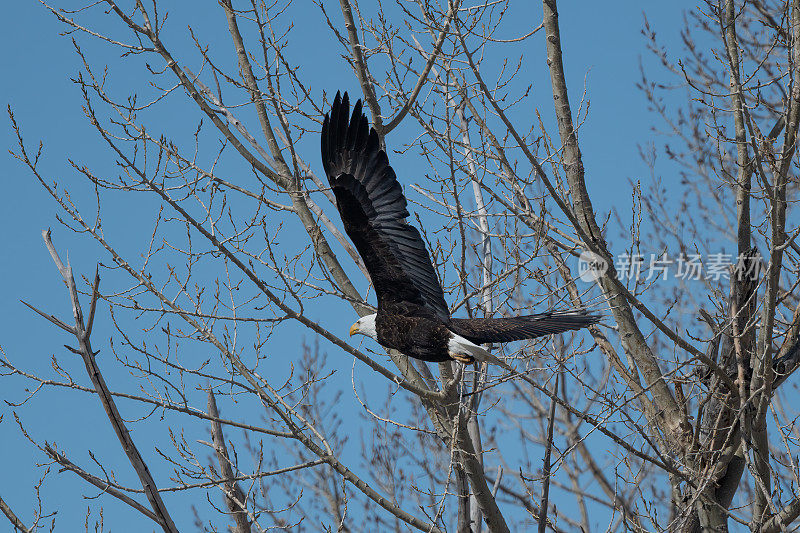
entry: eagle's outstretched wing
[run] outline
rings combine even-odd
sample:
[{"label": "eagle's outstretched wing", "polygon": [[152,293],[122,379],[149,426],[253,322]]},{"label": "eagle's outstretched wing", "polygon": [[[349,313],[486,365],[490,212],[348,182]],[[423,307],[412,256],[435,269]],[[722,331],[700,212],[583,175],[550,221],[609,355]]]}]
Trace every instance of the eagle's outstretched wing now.
[{"label": "eagle's outstretched wing", "polygon": [[407,204],[400,185],[384,151],[380,149],[377,133],[370,128],[360,100],[355,104],[351,119],[349,115],[349,100],[346,92],[342,98],[337,92],[330,115],[325,116],[322,128],[322,159],[345,229],[363,259],[372,279],[379,305],[404,304],[427,307],[443,321],[449,320],[449,311],[444,299],[443,292],[424,242],[417,229],[407,223]]},{"label": "eagle's outstretched wing", "polygon": [[447,326],[451,331],[477,344],[497,342],[506,342],[529,339],[570,330],[577,330],[596,323],[600,320],[600,316],[589,314],[584,309],[574,309],[562,311],[552,311],[536,314],[505,318],[467,319],[452,318]]}]

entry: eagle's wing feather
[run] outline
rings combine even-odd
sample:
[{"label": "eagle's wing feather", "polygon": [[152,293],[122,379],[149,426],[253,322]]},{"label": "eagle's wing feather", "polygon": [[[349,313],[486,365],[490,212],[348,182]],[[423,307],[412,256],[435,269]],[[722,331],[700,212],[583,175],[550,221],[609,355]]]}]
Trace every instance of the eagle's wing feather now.
[{"label": "eagle's wing feather", "polygon": [[452,318],[448,326],[451,331],[477,344],[497,342],[506,342],[529,339],[570,330],[577,330],[596,323],[601,319],[599,315],[588,314],[584,309],[561,311],[552,311],[536,314],[505,318],[463,319]]},{"label": "eagle's wing feather", "polygon": [[352,118],[349,117],[349,100],[346,92],[343,98],[337,93],[330,115],[326,115],[322,128],[322,159],[345,229],[362,257],[371,277],[379,303],[410,303],[427,307],[445,322],[449,319],[449,313],[440,284],[424,242],[417,229],[406,222],[408,216],[407,205],[402,189],[384,151],[380,149],[377,133],[369,125],[359,100],[353,108]]}]

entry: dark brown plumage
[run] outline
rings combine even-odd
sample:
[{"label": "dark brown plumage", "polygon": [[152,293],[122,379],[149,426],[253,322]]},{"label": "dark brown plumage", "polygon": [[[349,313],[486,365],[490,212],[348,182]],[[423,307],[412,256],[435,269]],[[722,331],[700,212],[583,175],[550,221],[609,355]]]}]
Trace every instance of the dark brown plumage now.
[{"label": "dark brown plumage", "polygon": [[373,335],[381,345],[401,351],[409,356],[428,361],[442,361],[453,359],[465,362],[484,351],[474,344],[520,340],[582,328],[597,322],[600,317],[581,310],[554,311],[510,318],[480,319],[451,319],[441,286],[424,242],[417,229],[406,222],[407,204],[400,185],[384,151],[380,149],[377,133],[370,128],[359,99],[350,117],[348,95],[341,96],[337,92],[330,114],[325,116],[322,129],[322,161],[346,231],[363,259],[372,281],[378,300],[378,311],[374,319],[374,336],[370,321],[350,331]]}]

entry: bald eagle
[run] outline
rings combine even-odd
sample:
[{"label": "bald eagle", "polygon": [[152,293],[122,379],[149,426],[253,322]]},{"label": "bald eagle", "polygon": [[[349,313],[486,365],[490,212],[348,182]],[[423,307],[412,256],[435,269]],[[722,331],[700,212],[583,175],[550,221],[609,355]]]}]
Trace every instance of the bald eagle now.
[{"label": "bald eagle", "polygon": [[348,94],[337,94],[330,113],[324,117],[321,136],[322,161],[345,229],[362,258],[371,278],[377,298],[377,313],[363,317],[350,327],[350,335],[361,334],[371,337],[384,347],[395,349],[411,357],[432,362],[454,360],[464,363],[494,359],[480,344],[528,339],[586,327],[597,322],[600,317],[581,310],[549,311],[543,313],[507,318],[461,319],[451,317],[438,279],[425,244],[417,229],[405,221],[409,214],[402,189],[384,151],[380,147],[377,133],[369,125],[358,100],[350,117]]}]

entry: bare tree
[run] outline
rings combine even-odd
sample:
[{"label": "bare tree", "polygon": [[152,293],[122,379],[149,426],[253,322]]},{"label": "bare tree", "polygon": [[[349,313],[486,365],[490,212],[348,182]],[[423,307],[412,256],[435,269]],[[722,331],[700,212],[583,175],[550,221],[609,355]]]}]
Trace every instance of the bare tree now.
[{"label": "bare tree", "polygon": [[[54,361],[52,376],[31,372],[15,353],[3,359],[3,375],[20,430],[43,455],[43,487],[55,476],[75,475],[100,491],[100,519],[87,515],[85,527],[103,530],[102,503],[112,496],[165,531],[189,529],[191,520],[170,503],[180,494],[191,495],[197,529],[245,531],[577,531],[726,531],[734,522],[767,533],[790,530],[800,511],[796,413],[785,385],[800,360],[800,305],[796,149],[800,106],[800,2],[707,1],[687,18],[683,50],[664,50],[648,23],[644,34],[665,72],[643,74],[641,86],[669,134],[642,149],[654,177],[649,187],[631,184],[633,219],[612,226],[592,206],[578,137],[581,109],[569,98],[556,1],[542,1],[542,20],[523,35],[510,35],[511,2],[426,2],[314,4],[344,62],[391,160],[424,165],[428,174],[403,181],[454,314],[499,317],[552,306],[603,309],[607,319],[585,332],[491,348],[508,364],[500,367],[427,364],[342,339],[348,316],[371,314],[367,269],[339,225],[331,193],[318,173],[319,127],[340,81],[318,88],[295,41],[296,23],[310,16],[308,4],[220,0],[215,19],[227,46],[189,26],[192,49],[172,45],[184,31],[159,2],[102,0],[71,11],[44,4],[66,27],[83,68],[75,77],[87,119],[117,166],[111,169],[68,159],[75,183],[42,173],[43,146],[23,141],[21,119],[8,110],[19,142],[13,153],[59,207],[59,233],[69,229],[98,244],[96,276],[81,279],[45,231],[44,240],[67,288],[73,319],[51,315],[54,302],[27,302],[34,311],[75,339]],[[23,410],[43,389],[98,397],[139,485],[117,478],[128,465],[81,465]],[[0,505],[15,528],[33,531],[53,526],[53,510],[69,503],[42,498],[32,517]],[[519,42],[538,43],[549,70],[551,89],[531,91],[526,68],[535,59],[515,52]],[[121,52],[118,65],[141,73],[141,86],[119,89],[106,65],[92,59],[94,49]],[[144,249],[134,249],[112,228],[127,216],[148,239]],[[159,416],[168,423],[161,437],[169,448],[140,439],[132,429],[152,426]],[[670,83],[684,92],[685,106],[670,107],[659,92]],[[98,313],[110,316],[111,341],[100,343],[93,325]],[[161,119],[166,106],[186,108],[183,129]],[[553,101],[555,124],[546,124],[535,103]],[[89,378],[78,377],[63,358],[80,356]],[[108,366],[130,371],[125,384],[105,379]],[[122,413],[138,404],[150,411],[134,420]],[[699,273],[666,279],[669,266]],[[341,407],[353,397],[360,405],[357,414]]]}]

